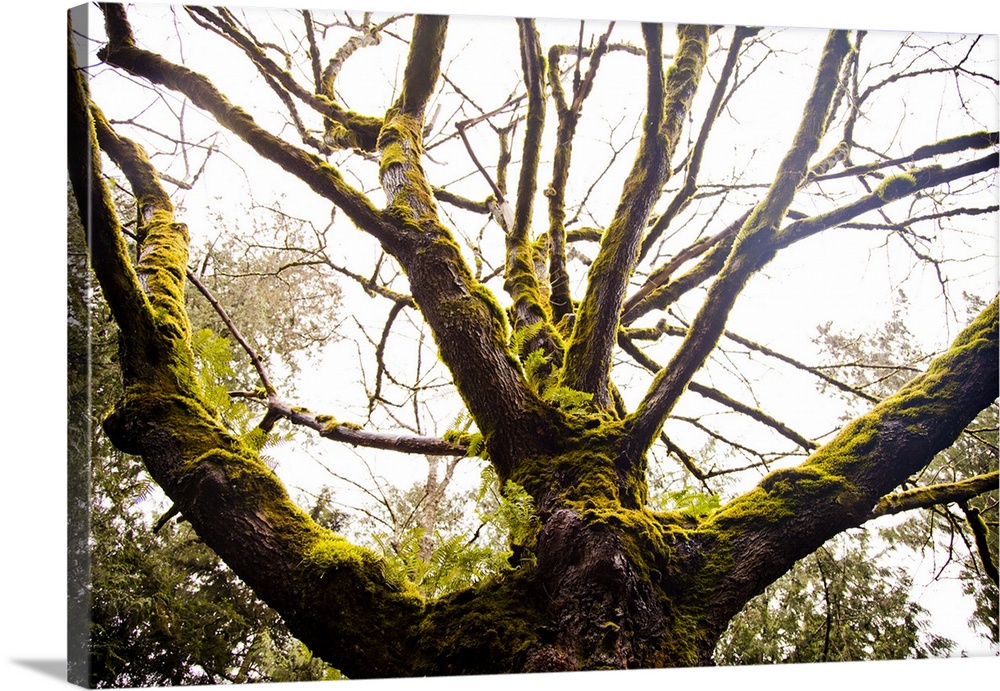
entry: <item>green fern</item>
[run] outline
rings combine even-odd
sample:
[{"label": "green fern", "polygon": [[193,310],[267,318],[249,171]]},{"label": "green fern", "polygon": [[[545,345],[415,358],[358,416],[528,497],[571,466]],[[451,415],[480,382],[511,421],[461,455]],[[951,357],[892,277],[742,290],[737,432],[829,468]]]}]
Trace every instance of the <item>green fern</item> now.
[{"label": "green fern", "polygon": [[473,421],[471,417],[466,411],[462,411],[453,422],[450,429],[443,434],[444,441],[455,444],[466,445],[468,457],[474,457],[489,458],[486,449],[485,439],[479,431],[469,431],[473,426]]},{"label": "green fern", "polygon": [[569,410],[582,407],[589,403],[593,399],[593,394],[579,391],[565,386],[558,386],[553,388],[543,396],[546,400],[560,408],[565,410]]},{"label": "green fern", "polygon": [[510,345],[512,352],[520,359],[526,345],[541,332],[546,325],[545,321],[539,321],[524,327],[514,330],[511,336]]},{"label": "green fern", "polygon": [[[542,369],[548,362],[543,350],[540,348],[531,352],[523,361],[523,367],[526,379],[530,382],[536,382],[539,378],[540,373]],[[544,380],[539,380],[539,384],[544,383]]]}]

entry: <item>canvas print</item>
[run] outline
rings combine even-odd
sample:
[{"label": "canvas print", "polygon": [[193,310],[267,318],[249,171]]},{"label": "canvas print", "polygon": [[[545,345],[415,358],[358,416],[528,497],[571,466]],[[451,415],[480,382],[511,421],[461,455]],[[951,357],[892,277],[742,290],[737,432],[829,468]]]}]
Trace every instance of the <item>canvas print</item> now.
[{"label": "canvas print", "polygon": [[70,458],[69,680],[88,687],[127,687],[876,660],[997,655],[998,139],[998,37],[885,31],[419,14],[350,10],[109,3],[80,6],[68,12],[68,259]]}]

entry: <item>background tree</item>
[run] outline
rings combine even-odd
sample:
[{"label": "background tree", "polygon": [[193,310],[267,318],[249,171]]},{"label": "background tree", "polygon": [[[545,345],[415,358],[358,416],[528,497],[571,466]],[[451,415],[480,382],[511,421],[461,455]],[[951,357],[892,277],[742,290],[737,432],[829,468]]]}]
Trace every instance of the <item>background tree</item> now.
[{"label": "background tree", "polygon": [[755,599],[736,617],[717,647],[715,658],[721,664],[748,664],[921,658],[950,653],[954,642],[924,632],[927,625],[926,610],[909,598],[910,576],[900,567],[879,566],[877,559],[862,536],[843,545],[836,539],[796,565]]},{"label": "background tree", "polygon": [[[253,12],[168,8],[178,50],[156,54],[137,39],[124,7],[107,5],[97,57],[109,84],[137,83],[165,112],[127,105],[109,119],[94,103],[123,98],[91,92],[71,61],[71,142],[70,172],[88,227],[91,264],[122,334],[123,397],[103,426],[116,447],[139,456],[196,531],[314,652],[352,677],[706,664],[729,621],[755,595],[826,541],[896,506],[917,505],[911,493],[887,496],[933,461],[997,397],[996,301],[959,331],[952,281],[968,281],[984,294],[996,293],[991,272],[974,264],[992,251],[990,188],[997,162],[988,106],[997,68],[978,37],[939,40],[836,31],[793,41],[764,30],[660,25],[557,28],[522,19],[508,24],[517,66],[485,83],[478,72],[462,73],[473,44],[454,45],[463,23],[443,18],[289,14],[255,29]],[[290,405],[253,348],[247,348],[261,384],[238,394],[267,404],[252,438],[228,430],[197,377],[183,293],[191,240],[165,187],[195,176],[190,154],[209,150],[190,129],[193,106],[334,208],[334,220],[302,253],[302,263],[335,271],[385,306],[378,338],[361,322],[358,350],[371,355],[359,422]],[[533,528],[511,545],[513,569],[445,597],[427,598],[380,557],[323,528],[295,505],[257,450],[279,419],[314,430],[323,438],[369,448],[437,456],[484,453],[503,488],[512,482],[531,498]],[[911,272],[937,280],[949,309],[937,337],[940,354],[909,382],[843,427],[814,404],[807,434],[772,412],[791,386],[769,396],[762,368],[792,368],[841,388],[851,386],[764,343],[762,305],[789,305],[758,287],[766,274],[787,285],[801,246],[836,247],[844,231],[874,238],[863,250],[905,248]],[[711,467],[687,452],[680,426],[741,450],[750,479],[703,512],[650,510],[649,466],[679,462],[700,484],[741,469]],[[253,118],[237,104],[245,76],[225,86],[193,54],[214,34],[248,59],[258,81]],[[97,146],[117,166],[139,200],[138,258],[130,258],[104,188]],[[894,90],[920,79],[953,117],[943,133],[893,109],[909,101]],[[456,393],[474,427],[435,437],[428,422],[458,416],[426,403],[429,391]],[[996,486],[995,474],[927,489],[936,501],[968,501]],[[391,75],[383,92],[348,76],[362,54]],[[777,84],[782,104],[749,121],[750,89]],[[374,240],[335,257],[328,235],[349,232],[344,220]],[[581,133],[591,110],[606,124],[604,141]],[[739,415],[765,432],[761,442],[729,425]],[[123,129],[152,132],[145,151],[118,133]],[[389,340],[415,343],[415,354],[399,361]],[[788,64],[815,70],[770,83]],[[402,365],[419,373],[416,386],[395,376]],[[762,328],[752,339],[737,333],[737,324]],[[244,167],[247,181],[279,181]],[[497,164],[481,164],[488,146]],[[593,106],[611,100],[613,113]]]}]

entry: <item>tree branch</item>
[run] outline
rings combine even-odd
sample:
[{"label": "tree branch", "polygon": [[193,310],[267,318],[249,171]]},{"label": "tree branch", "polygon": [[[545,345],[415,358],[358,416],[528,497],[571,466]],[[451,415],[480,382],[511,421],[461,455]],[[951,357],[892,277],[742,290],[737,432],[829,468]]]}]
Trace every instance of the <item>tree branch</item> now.
[{"label": "tree branch", "polygon": [[250,358],[252,364],[259,376],[263,387],[268,395],[275,395],[276,391],[263,365],[263,361],[255,350],[244,337],[225,309],[208,289],[191,270],[186,270],[186,277],[211,305],[233,336]]},{"label": "tree branch", "polygon": [[[549,277],[551,288],[550,303],[553,321],[558,324],[563,318],[573,314],[573,309],[566,263],[565,194],[569,175],[573,144],[584,101],[591,92],[594,80],[601,61],[608,49],[608,41],[614,25],[611,21],[606,32],[599,38],[597,47],[591,52],[587,72],[583,79],[575,78],[572,102],[567,103],[561,80],[559,60],[565,49],[560,46],[553,46],[549,52],[549,82],[556,105],[558,121],[557,136],[558,145],[554,154],[552,180],[544,195],[548,196],[549,226]],[[581,39],[577,49],[577,72],[583,50],[582,41],[583,23],[581,20]]]},{"label": "tree branch", "polygon": [[994,472],[955,482],[938,484],[912,489],[882,497],[868,515],[870,519],[916,509],[929,508],[937,505],[957,502],[961,503],[987,492],[997,490],[1000,473]]},{"label": "tree branch", "polygon": [[[1000,584],[1000,576],[996,563],[991,554],[990,548],[991,542],[988,528],[977,508],[968,506],[966,502],[962,501],[960,506],[965,514],[968,525],[974,536],[976,547],[984,570],[988,577],[992,579],[995,585]],[[994,477],[992,490],[996,490],[997,481]]]},{"label": "tree branch", "polygon": [[184,94],[197,106],[208,112],[224,126],[242,139],[261,155],[303,181],[319,194],[341,208],[358,227],[370,233],[385,244],[391,244],[396,235],[382,216],[364,195],[347,185],[338,171],[318,157],[295,147],[258,126],[247,112],[231,103],[207,78],[188,69],[169,62],[156,54],[137,48],[123,5],[100,5],[104,12],[110,41],[97,55],[110,65],[119,67],[134,75]]},{"label": "tree branch", "polygon": [[[315,93],[307,90],[295,81],[290,72],[279,67],[250,39],[244,35],[230,22],[206,8],[188,7],[188,12],[208,23],[244,52],[294,114],[294,108],[278,89],[278,85],[328,119],[327,133],[323,139],[328,146],[353,146],[366,151],[374,150],[378,134],[382,124],[380,119],[364,116],[346,111],[333,99],[332,87],[328,93],[318,88]],[[337,136],[331,135],[330,123],[338,123]]]},{"label": "tree branch", "polygon": [[[268,411],[295,425],[314,430],[323,438],[362,447],[394,451],[402,453],[441,456],[466,456],[468,451],[468,446],[460,441],[453,442],[434,437],[404,435],[367,431],[354,424],[336,420],[333,416],[313,413],[303,408],[291,406],[275,397],[268,397]],[[236,395],[257,398],[252,393],[238,392]]]},{"label": "tree branch", "polygon": [[[111,441],[122,451],[141,456],[152,478],[166,493],[204,541],[266,602],[282,614],[292,633],[322,657],[352,676],[387,676],[406,674],[404,638],[421,611],[421,602],[385,576],[385,567],[375,555],[318,526],[289,499],[283,486],[253,448],[228,432],[202,396],[190,348],[183,289],[187,254],[187,228],[174,222],[170,205],[149,201],[167,199],[141,149],[126,147],[109,138],[109,149],[122,158],[121,167],[128,173],[143,211],[138,274],[146,276],[145,287],[156,318],[152,329],[145,329],[141,313],[137,322],[120,321],[124,395],[103,425]],[[108,7],[109,33],[127,52],[130,38],[122,7]],[[116,264],[103,271],[109,301],[119,300],[115,284],[131,272],[123,252]],[[71,121],[80,131],[90,109],[79,81],[74,98],[71,92]],[[77,161],[93,136],[71,140],[71,162]],[[124,296],[133,303],[142,293]]]},{"label": "tree branch", "polygon": [[[129,258],[120,223],[108,190],[101,176],[101,150],[95,128],[94,114],[100,112],[92,105],[84,71],[77,66],[70,25],[68,60],[68,140],[73,143],[68,152],[68,172],[85,231],[91,266],[104,294],[112,315],[118,323],[133,324],[136,339],[154,332],[153,311]],[[124,373],[135,376],[141,366],[132,363],[130,358],[122,362]],[[139,346],[148,348],[151,344],[145,343]]]},{"label": "tree branch", "polygon": [[603,409],[610,406],[609,382],[611,358],[618,328],[626,284],[635,264],[642,234],[653,205],[670,173],[669,165],[707,59],[708,26],[678,26],[677,31],[680,43],[673,66],[665,79],[663,72],[662,27],[658,25],[643,25],[643,32],[646,46],[648,78],[646,114],[642,140],[631,171],[624,185],[619,205],[602,241],[601,247],[589,273],[587,290],[579,308],[564,367],[563,384],[569,388],[592,394],[594,403]]},{"label": "tree branch", "polygon": [[546,375],[559,368],[563,356],[561,344],[553,332],[549,316],[548,296],[544,292],[535,263],[542,253],[530,240],[530,230],[545,118],[545,85],[544,62],[534,21],[529,19],[518,19],[520,41],[521,61],[528,101],[521,167],[513,214],[512,227],[507,229],[504,288],[514,301],[510,311],[514,329],[533,331],[517,355],[522,357],[541,348],[547,359]]},{"label": "tree branch", "polygon": [[[727,330],[722,334],[726,338],[749,349],[784,362],[825,382],[845,392],[874,403],[878,402],[878,398],[860,389],[849,385],[826,374],[820,368],[810,366],[786,355]],[[665,320],[661,320],[654,327],[624,329],[624,335],[631,340],[655,340],[661,335],[669,335],[683,338],[688,334],[688,328],[669,326]]]},{"label": "tree branch", "polygon": [[930,363],[929,368],[864,415],[851,422],[800,466],[774,471],[764,478],[755,489],[728,503],[705,521],[699,530],[713,549],[723,550],[728,568],[714,589],[707,616],[711,626],[723,625],[748,599],[834,535],[871,519],[873,509],[887,493],[926,466],[939,452],[951,445],[980,412],[993,403],[998,394],[998,303],[995,299],[955,340],[950,349]]},{"label": "tree branch", "polygon": [[796,191],[807,173],[807,164],[817,148],[837,84],[840,66],[851,47],[845,32],[830,32],[821,60],[814,85],[792,144],[779,167],[775,179],[763,201],[755,208],[734,239],[733,246],[718,278],[713,285],[687,336],[672,360],[655,378],[644,400],[627,422],[630,427],[629,453],[639,455],[648,447],[696,371],[702,366],[724,330],[728,314],[749,277],[773,258],[775,251],[774,241],[778,225],[785,216]]},{"label": "tree branch", "polygon": [[[761,28],[736,27],[727,55],[727,58],[713,93],[712,99],[694,147],[689,156],[684,184],[672,200],[667,210],[658,218],[648,232],[642,244],[639,256],[640,260],[644,257],[681,210],[688,204],[697,189],[696,184],[701,162],[710,131],[721,110],[722,101],[727,89],[744,41],[758,33]],[[641,299],[633,296],[633,300]]]},{"label": "tree branch", "polygon": [[394,108],[401,114],[421,119],[427,104],[433,94],[440,73],[441,59],[447,31],[448,16],[438,16],[418,15],[415,19],[410,48],[404,72],[402,90]]},{"label": "tree branch", "polygon": [[[758,409],[744,404],[713,388],[691,381],[688,388],[695,393],[703,397],[716,402],[736,412],[747,416],[756,421],[773,429],[778,433],[806,450],[814,450],[819,444],[790,429],[787,425]],[[662,368],[632,343],[622,331],[619,335],[619,346],[639,364],[655,374],[659,372]]]}]

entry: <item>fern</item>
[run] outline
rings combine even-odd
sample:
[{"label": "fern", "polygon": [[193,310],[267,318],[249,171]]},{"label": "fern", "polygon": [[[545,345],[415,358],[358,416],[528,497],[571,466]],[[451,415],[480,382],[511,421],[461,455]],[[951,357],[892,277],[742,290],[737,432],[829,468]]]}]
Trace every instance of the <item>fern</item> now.
[{"label": "fern", "polygon": [[485,439],[479,431],[469,431],[473,425],[473,421],[471,417],[466,411],[462,411],[453,422],[451,428],[443,434],[443,439],[447,442],[458,444],[463,444],[467,446],[467,455],[471,457],[477,456],[485,459],[489,457],[486,450]]},{"label": "fern", "polygon": [[526,344],[538,335],[546,325],[544,321],[537,322],[516,330],[511,334],[510,347],[514,354],[520,359]]},{"label": "fern", "polygon": [[540,348],[533,351],[524,359],[523,366],[526,379],[530,382],[535,382],[543,366],[548,363],[543,350]]},{"label": "fern", "polygon": [[531,542],[538,528],[538,522],[535,516],[533,500],[529,493],[516,483],[508,480],[498,492],[499,479],[495,470],[491,465],[483,469],[477,504],[482,506],[487,495],[491,495],[496,502],[492,507],[478,512],[480,519],[486,524],[496,527],[499,531],[508,535],[511,543],[524,544]]},{"label": "fern", "polygon": [[470,435],[468,439],[468,450],[467,452],[469,456],[479,456],[485,458],[487,457],[485,449],[485,439],[481,433],[477,432]]},{"label": "fern", "polygon": [[592,400],[594,394],[579,391],[565,386],[556,386],[551,391],[547,391],[544,397],[546,400],[560,408],[567,410],[577,408],[584,406]]}]

